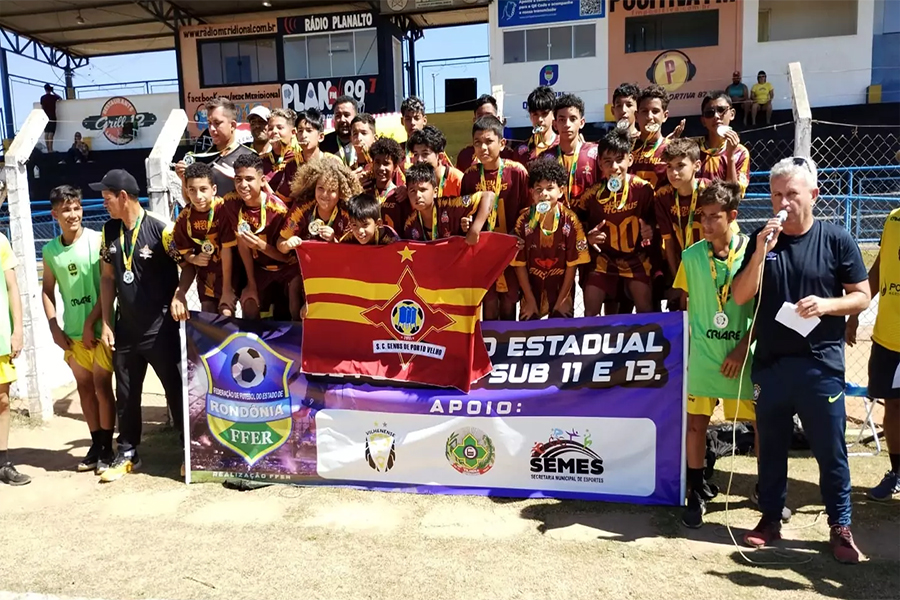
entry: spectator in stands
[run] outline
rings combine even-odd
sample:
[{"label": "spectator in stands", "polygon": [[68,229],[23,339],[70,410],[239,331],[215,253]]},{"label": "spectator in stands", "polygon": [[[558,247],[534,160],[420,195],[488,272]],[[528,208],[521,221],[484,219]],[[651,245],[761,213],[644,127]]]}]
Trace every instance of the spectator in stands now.
[{"label": "spectator in stands", "polygon": [[45,142],[48,154],[53,152],[53,142],[57,126],[57,111],[56,113],[57,104],[62,98],[53,92],[53,87],[49,84],[44,85],[45,93],[40,99],[40,103],[49,120],[45,129]]},{"label": "spectator in stands", "polygon": [[735,110],[736,114],[735,120],[741,120],[745,127],[748,123],[749,113],[748,109],[750,102],[750,93],[746,85],[742,83],[741,71],[734,71],[732,82],[725,90],[731,99],[732,106]]},{"label": "spectator in stands", "polygon": [[73,164],[87,162],[90,150],[87,144],[83,141],[81,132],[75,132],[73,144],[68,150],[66,156],[66,162]]},{"label": "spectator in stands", "polygon": [[760,71],[757,76],[758,82],[754,84],[751,90],[752,103],[751,114],[753,127],[756,125],[756,118],[759,111],[764,109],[766,116],[766,121],[767,125],[771,123],[772,109],[772,103],[774,96],[774,89],[771,83],[767,82],[767,76],[765,71]]}]

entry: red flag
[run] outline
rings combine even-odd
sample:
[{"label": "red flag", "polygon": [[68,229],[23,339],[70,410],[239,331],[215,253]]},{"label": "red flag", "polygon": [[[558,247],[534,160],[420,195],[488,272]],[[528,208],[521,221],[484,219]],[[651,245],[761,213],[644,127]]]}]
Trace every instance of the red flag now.
[{"label": "red flag", "polygon": [[461,236],[430,242],[402,242],[381,246],[305,242],[297,249],[308,303],[308,313],[303,326],[302,371],[315,374],[352,374],[456,388],[468,392],[472,383],[491,371],[491,364],[483,342],[479,321],[480,303],[487,290],[509,264],[516,252],[515,237],[493,233],[483,233],[477,246],[469,246]]}]

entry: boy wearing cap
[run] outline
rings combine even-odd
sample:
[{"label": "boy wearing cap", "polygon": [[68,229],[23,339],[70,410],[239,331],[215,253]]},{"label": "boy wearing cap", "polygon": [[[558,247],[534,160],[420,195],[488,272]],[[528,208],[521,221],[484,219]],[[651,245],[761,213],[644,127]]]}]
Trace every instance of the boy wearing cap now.
[{"label": "boy wearing cap", "polygon": [[152,366],[163,386],[175,430],[182,431],[182,382],[180,365],[181,347],[178,324],[169,315],[170,303],[176,290],[179,278],[177,264],[171,259],[179,257],[172,240],[172,229],[159,217],[143,209],[138,200],[139,188],[134,176],[118,168],[107,173],[100,183],[91,184],[91,188],[102,193],[105,206],[111,217],[103,227],[100,250],[102,261],[101,281],[102,327],[101,340],[114,354],[118,422],[119,432],[116,457],[100,478],[101,482],[112,482],[139,468],[142,463],[137,451],[141,438],[142,424],[141,405],[143,384],[148,365]]}]

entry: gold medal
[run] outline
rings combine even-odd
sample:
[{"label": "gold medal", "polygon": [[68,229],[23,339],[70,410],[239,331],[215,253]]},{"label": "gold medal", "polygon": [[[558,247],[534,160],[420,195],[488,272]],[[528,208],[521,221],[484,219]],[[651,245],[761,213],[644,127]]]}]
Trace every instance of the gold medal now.
[{"label": "gold medal", "polygon": [[320,229],[326,224],[320,219],[316,219],[309,223],[308,230],[309,234],[313,236],[319,236]]}]

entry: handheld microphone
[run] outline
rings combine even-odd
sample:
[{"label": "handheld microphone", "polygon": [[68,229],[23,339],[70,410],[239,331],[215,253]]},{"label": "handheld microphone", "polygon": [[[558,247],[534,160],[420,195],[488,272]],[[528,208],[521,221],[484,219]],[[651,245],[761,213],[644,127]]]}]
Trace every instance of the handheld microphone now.
[{"label": "handheld microphone", "polygon": [[[782,209],[776,214],[776,218],[778,218],[780,224],[784,223],[788,216],[788,212],[784,209]],[[766,238],[767,243],[771,241],[774,235],[774,231],[770,231]]]}]

